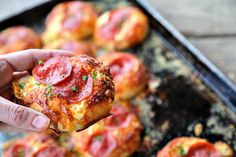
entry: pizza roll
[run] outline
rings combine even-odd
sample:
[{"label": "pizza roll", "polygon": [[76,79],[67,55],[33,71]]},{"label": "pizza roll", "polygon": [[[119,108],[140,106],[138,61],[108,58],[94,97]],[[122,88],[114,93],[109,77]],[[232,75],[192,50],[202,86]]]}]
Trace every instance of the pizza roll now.
[{"label": "pizza roll", "polygon": [[72,157],[72,156],[69,151],[68,151],[64,148],[58,145],[56,141],[51,137],[49,135],[43,134],[30,134],[26,136],[26,137],[14,140],[5,144],[4,146],[3,153],[3,157],[48,157],[46,156],[55,157]]},{"label": "pizza roll", "polygon": [[80,153],[82,157],[125,157],[129,156],[139,148],[140,142],[140,136],[142,127],[138,117],[137,116],[133,107],[130,103],[126,102],[121,102],[114,104],[111,112],[112,114],[111,116],[106,118],[91,126],[89,128],[78,133],[73,133],[70,138],[70,146],[76,150]]},{"label": "pizza roll", "polygon": [[110,67],[110,70],[114,80],[116,93],[115,94],[116,98],[121,99],[129,99],[136,95],[141,91],[143,90],[147,83],[147,79],[148,75],[144,63],[135,56],[129,53],[113,52],[112,53],[108,53],[98,58],[99,61],[103,62],[104,65]]},{"label": "pizza roll", "polygon": [[96,23],[94,37],[95,42],[98,46],[111,50],[120,50],[129,48],[143,41],[147,35],[149,26],[148,25],[148,20],[146,16],[137,8],[128,6],[130,7],[124,7],[106,12],[99,17]]},{"label": "pizza roll", "polygon": [[233,157],[233,152],[229,145],[228,145],[225,143],[221,142],[217,142],[214,144],[211,143],[204,139],[192,137],[178,137],[169,142],[163,149],[158,152],[157,157]]},{"label": "pizza roll", "polygon": [[18,51],[33,48],[40,48],[41,44],[40,39],[36,33],[31,29],[27,27],[23,26],[12,26],[14,27],[10,27],[4,30],[0,33],[0,54],[3,54]]},{"label": "pizza roll", "polygon": [[83,129],[87,127],[102,118],[108,116],[111,109],[111,105],[114,98],[114,85],[112,81],[112,77],[109,71],[109,68],[107,68],[93,58],[83,55],[74,57],[56,56],[44,62],[44,61],[39,60],[39,65],[35,66],[32,72],[33,76],[26,76],[13,81],[13,90],[16,98],[20,99],[28,106],[43,113],[50,118],[51,122],[50,128],[58,132],[69,132]]},{"label": "pizza roll", "polygon": [[47,17],[45,25],[46,29],[43,33],[42,36],[42,40],[44,44],[60,39],[71,39],[78,40],[83,39],[89,36],[93,33],[97,16],[97,14],[92,4],[87,2],[73,1],[69,2],[65,2],[61,3],[54,7]]},{"label": "pizza roll", "polygon": [[74,40],[58,40],[56,41],[55,41],[51,43],[44,45],[43,49],[56,49],[67,50],[74,53],[76,55],[83,55],[81,54],[87,55],[93,57],[95,57],[95,48],[92,44],[84,42],[82,42]]}]

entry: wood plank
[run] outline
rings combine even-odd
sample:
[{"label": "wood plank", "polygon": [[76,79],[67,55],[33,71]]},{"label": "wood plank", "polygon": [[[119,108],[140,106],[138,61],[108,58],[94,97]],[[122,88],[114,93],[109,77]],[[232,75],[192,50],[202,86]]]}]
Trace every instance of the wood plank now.
[{"label": "wood plank", "polygon": [[205,36],[218,35],[216,36],[223,35],[229,35],[236,34],[236,17],[235,19],[236,11],[236,0],[148,0],[159,12],[183,33],[188,36]]},{"label": "wood plank", "polygon": [[202,51],[205,56],[216,65],[236,83],[236,37],[220,37],[218,38],[190,38],[190,41],[201,51]]}]

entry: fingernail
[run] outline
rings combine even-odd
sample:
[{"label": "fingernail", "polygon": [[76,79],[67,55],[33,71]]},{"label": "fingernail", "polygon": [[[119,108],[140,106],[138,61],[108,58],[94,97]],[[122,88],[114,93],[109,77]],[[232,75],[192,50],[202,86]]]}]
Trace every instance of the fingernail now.
[{"label": "fingernail", "polygon": [[37,116],[33,119],[32,124],[32,126],[37,129],[39,130],[43,130],[47,128],[49,124],[49,119],[47,117],[41,116]]}]

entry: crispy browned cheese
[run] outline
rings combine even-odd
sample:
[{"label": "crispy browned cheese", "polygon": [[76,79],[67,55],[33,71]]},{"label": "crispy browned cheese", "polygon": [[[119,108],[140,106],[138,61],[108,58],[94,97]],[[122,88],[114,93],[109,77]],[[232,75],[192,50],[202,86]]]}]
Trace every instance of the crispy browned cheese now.
[{"label": "crispy browned cheese", "polygon": [[94,40],[96,44],[100,47],[107,48],[105,49],[112,50],[120,50],[129,48],[143,41],[147,35],[148,33],[149,26],[148,25],[148,20],[146,16],[138,8],[132,7],[122,7],[117,9],[109,11],[106,12],[101,15],[96,22],[96,24],[94,36]]},{"label": "crispy browned cheese", "polygon": [[106,118],[91,126],[87,129],[77,133],[73,133],[69,139],[68,145],[84,157],[127,157],[131,155],[135,151],[139,148],[140,142],[140,138],[142,127],[138,117],[135,110],[134,106],[127,102],[118,102],[114,104],[111,112],[112,114],[111,116]]},{"label": "crispy browned cheese", "polygon": [[39,36],[31,29],[27,27],[23,26],[12,26],[14,27],[10,27],[4,30],[0,33],[0,54],[3,54],[18,51],[33,48],[40,48],[41,44]]},{"label": "crispy browned cheese", "polygon": [[94,30],[95,22],[96,22],[97,14],[92,4],[88,2],[72,1],[70,2],[65,2],[61,3],[54,7],[47,17],[45,25],[46,25],[46,29],[43,33],[42,36],[42,40],[44,44],[49,43],[56,40],[63,39],[71,39],[78,40],[86,38],[89,36],[91,36]]},{"label": "crispy browned cheese", "polygon": [[193,137],[177,137],[171,141],[163,148],[157,153],[157,157],[182,157],[191,155],[200,156],[204,156],[208,154],[209,155],[213,157],[233,157],[233,151],[231,147],[230,149],[230,146],[223,142],[217,142],[214,144],[211,143],[204,139]]},{"label": "crispy browned cheese", "polygon": [[[58,132],[69,132],[77,130],[81,130],[89,126],[95,122],[109,115],[114,97],[114,86],[111,75],[108,68],[94,59],[83,54],[82,56],[72,57],[69,60],[72,66],[72,71],[68,78],[63,78],[65,75],[56,76],[64,79],[64,80],[56,84],[47,84],[36,81],[35,77],[29,75],[13,81],[13,89],[15,97],[23,101],[28,106],[43,113],[50,118],[51,122],[50,128]],[[32,72],[37,74],[40,72],[39,68],[42,68],[41,73],[45,71],[46,64],[50,61],[46,62],[42,65],[38,65]],[[63,67],[54,69],[54,75],[56,70],[63,68]],[[47,79],[51,79],[53,77],[44,77]],[[61,63],[60,62],[52,66],[53,67]],[[45,75],[41,74],[39,78]]]}]

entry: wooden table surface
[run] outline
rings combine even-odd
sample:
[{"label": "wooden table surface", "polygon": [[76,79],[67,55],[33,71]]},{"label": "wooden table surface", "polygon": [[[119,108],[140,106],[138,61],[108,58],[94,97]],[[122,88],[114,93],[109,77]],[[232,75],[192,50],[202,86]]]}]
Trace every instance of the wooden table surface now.
[{"label": "wooden table surface", "polygon": [[236,0],[148,0],[153,6],[155,8],[181,32],[212,62],[218,67],[226,74],[236,83]]},{"label": "wooden table surface", "polygon": [[[233,80],[236,82],[236,0],[147,0],[168,20],[179,30],[186,36],[187,36],[192,43],[203,52],[206,57],[207,57],[217,66]],[[41,3],[48,0],[11,0],[7,2],[0,0],[0,20],[8,16],[19,12],[23,9]]]}]

